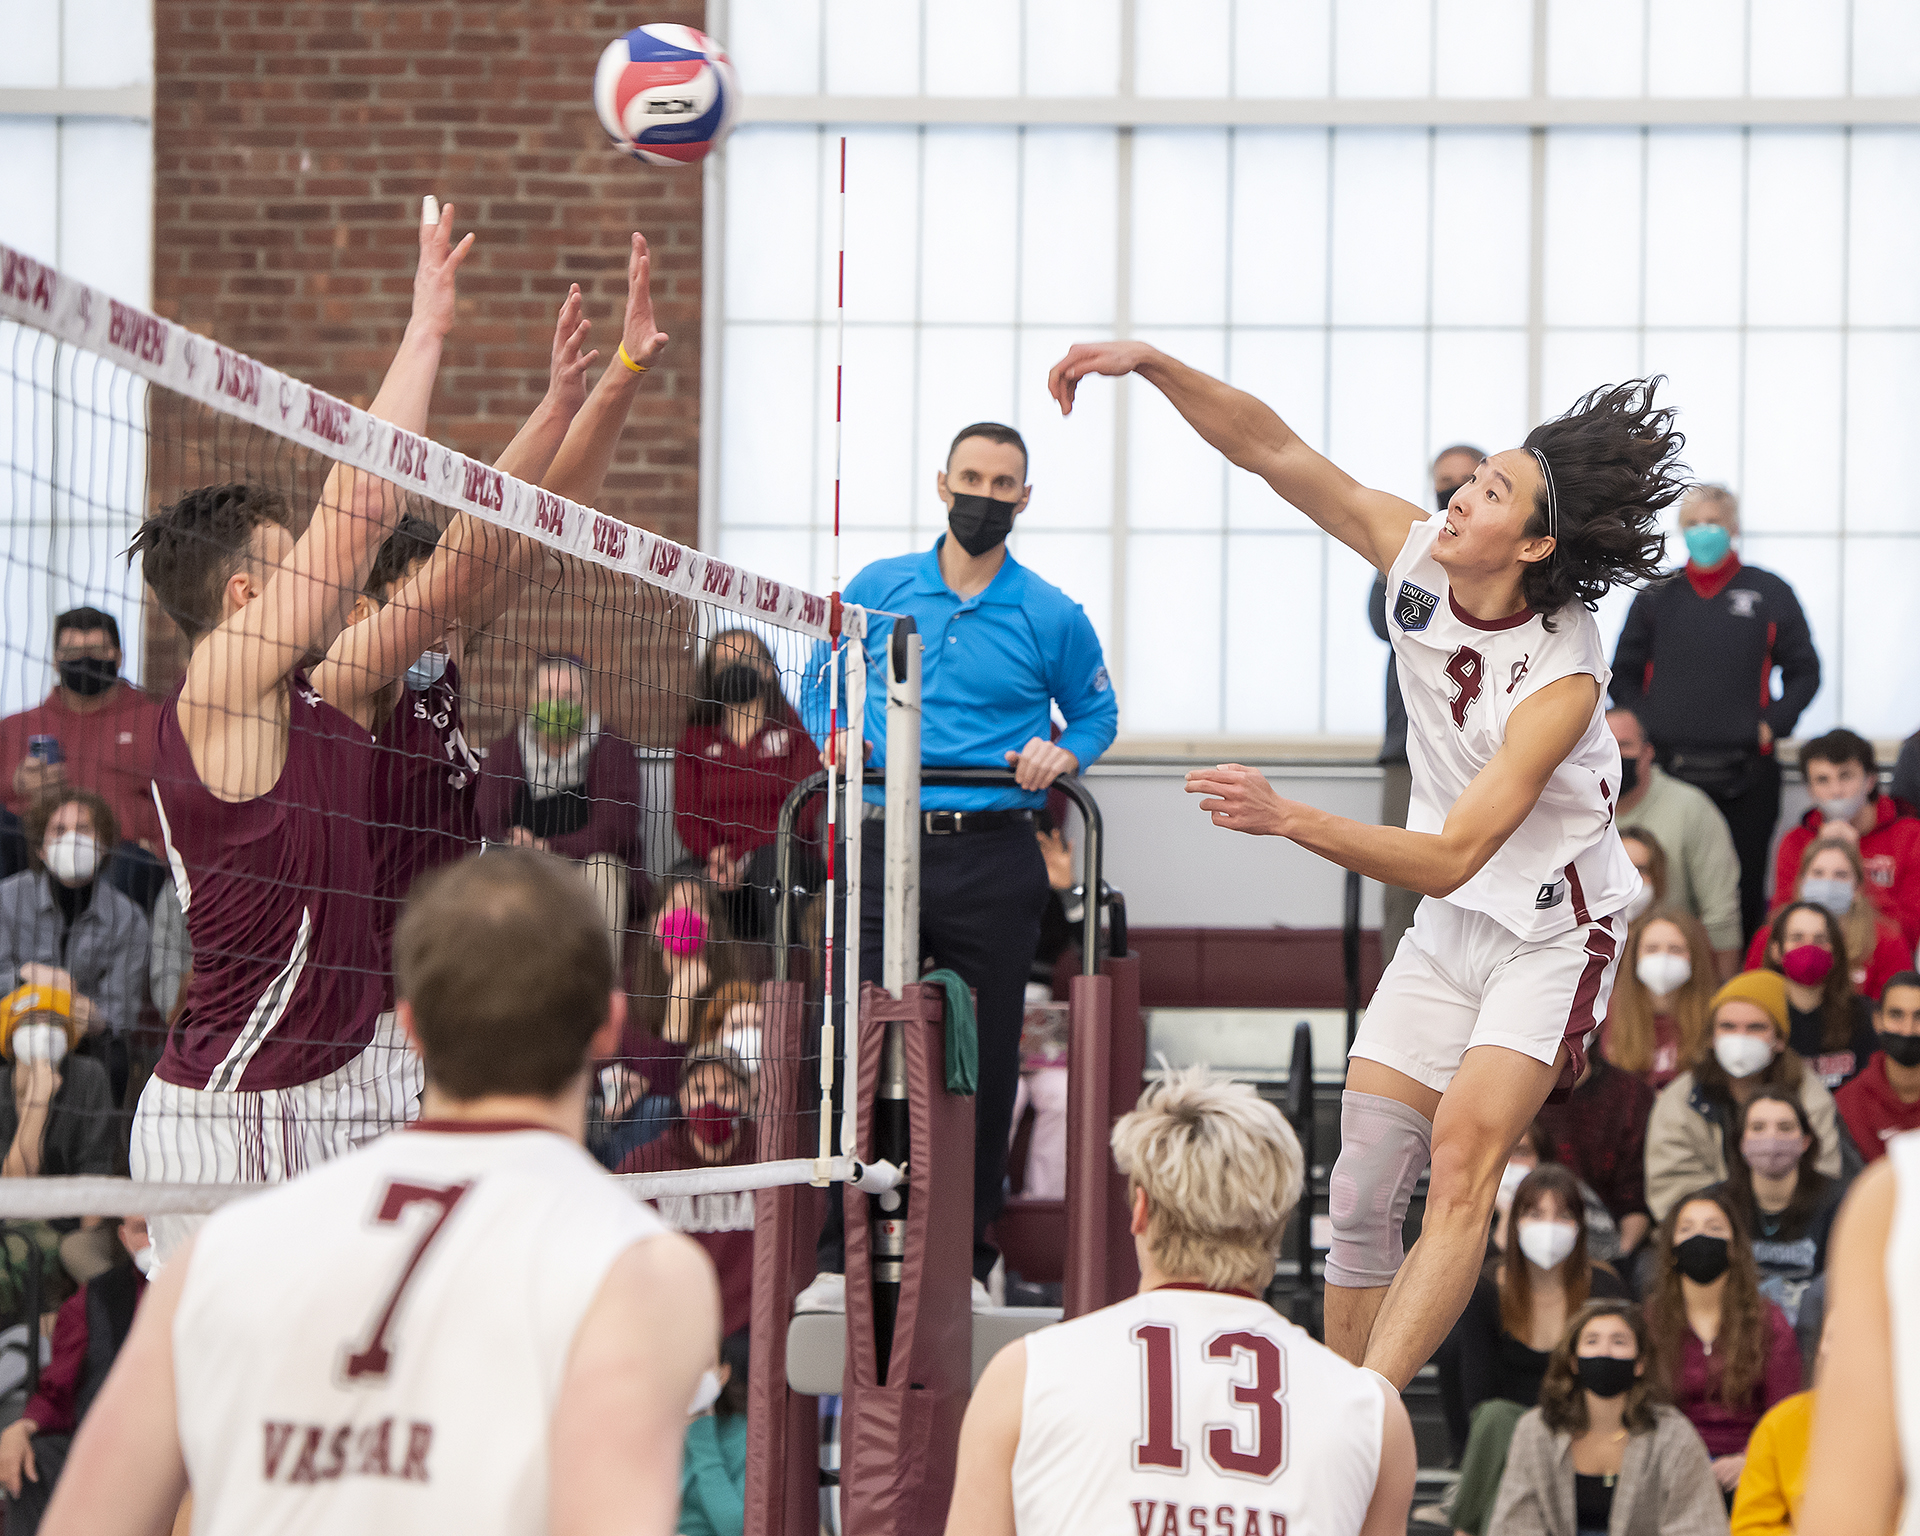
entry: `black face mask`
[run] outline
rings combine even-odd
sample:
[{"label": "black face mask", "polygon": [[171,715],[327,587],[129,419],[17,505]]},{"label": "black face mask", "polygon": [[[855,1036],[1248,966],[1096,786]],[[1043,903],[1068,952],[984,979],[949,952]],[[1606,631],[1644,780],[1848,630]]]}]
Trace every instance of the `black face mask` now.
[{"label": "black face mask", "polygon": [[117,679],[117,664],[110,659],[97,657],[79,657],[58,663],[58,672],[61,684],[67,690],[83,697],[95,697],[109,689]]},{"label": "black face mask", "polygon": [[1905,1068],[1920,1067],[1920,1035],[1895,1034],[1881,1031],[1876,1033],[1877,1044],[1891,1061]]},{"label": "black face mask", "polygon": [[1697,1234],[1676,1245],[1673,1250],[1675,1265],[1685,1277],[1699,1284],[1710,1284],[1726,1273],[1730,1267],[1729,1245],[1726,1239],[1703,1234]]},{"label": "black face mask", "polygon": [[1584,1389],[1601,1398],[1615,1398],[1627,1392],[1635,1380],[1635,1359],[1606,1356],[1577,1356],[1575,1361],[1577,1378]]},{"label": "black face mask", "polygon": [[979,557],[1006,539],[1011,530],[1018,503],[978,495],[955,493],[949,515],[949,528],[955,539],[970,556]]},{"label": "black face mask", "polygon": [[1639,760],[1623,758],[1620,794],[1622,798],[1632,795],[1638,787],[1640,782],[1639,773]]},{"label": "black face mask", "polygon": [[749,664],[735,663],[724,668],[714,677],[713,688],[715,699],[724,705],[739,706],[756,699],[761,693],[763,680],[758,670]]}]

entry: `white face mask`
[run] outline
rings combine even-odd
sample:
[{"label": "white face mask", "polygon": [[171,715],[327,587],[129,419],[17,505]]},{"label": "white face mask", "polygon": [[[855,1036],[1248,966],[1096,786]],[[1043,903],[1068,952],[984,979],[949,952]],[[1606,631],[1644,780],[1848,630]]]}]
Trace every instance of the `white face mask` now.
[{"label": "white face mask", "polygon": [[1743,1078],[1765,1070],[1774,1058],[1776,1051],[1771,1041],[1765,1038],[1746,1034],[1724,1034],[1716,1036],[1714,1044],[1715,1055],[1721,1066],[1731,1078]]},{"label": "white face mask", "polygon": [[142,1275],[150,1277],[154,1269],[155,1257],[155,1248],[150,1244],[132,1253],[131,1258],[133,1263]]},{"label": "white face mask", "polygon": [[57,1066],[68,1052],[67,1032],[58,1026],[44,1023],[27,1023],[14,1029],[9,1042],[11,1055],[16,1063],[27,1063],[45,1060]]},{"label": "white face mask", "polygon": [[1690,959],[1684,955],[1669,953],[1651,953],[1641,955],[1635,966],[1636,977],[1651,992],[1657,996],[1669,995],[1688,982],[1692,975]]},{"label": "white face mask", "polygon": [[91,835],[79,832],[66,832],[50,840],[44,850],[45,863],[53,876],[64,884],[82,884],[92,879],[100,864],[99,846]]},{"label": "white face mask", "polygon": [[722,1383],[716,1370],[709,1369],[703,1372],[688,1412],[689,1417],[696,1417],[707,1411],[718,1398],[722,1389]]},{"label": "white face mask", "polygon": [[423,692],[442,679],[447,666],[448,657],[445,652],[437,650],[427,650],[409,667],[405,675],[405,685],[410,691]]},{"label": "white face mask", "polygon": [[1654,894],[1652,886],[1642,876],[1639,888],[1629,900],[1624,910],[1624,916],[1629,924],[1633,923],[1652,905]]},{"label": "white face mask", "polygon": [[1868,791],[1863,789],[1854,794],[1828,799],[1816,799],[1815,803],[1826,821],[1850,821],[1867,805]]},{"label": "white face mask", "polygon": [[1526,1259],[1543,1270],[1549,1270],[1560,1264],[1572,1253],[1579,1231],[1573,1222],[1548,1219],[1523,1219],[1517,1223],[1518,1245]]}]

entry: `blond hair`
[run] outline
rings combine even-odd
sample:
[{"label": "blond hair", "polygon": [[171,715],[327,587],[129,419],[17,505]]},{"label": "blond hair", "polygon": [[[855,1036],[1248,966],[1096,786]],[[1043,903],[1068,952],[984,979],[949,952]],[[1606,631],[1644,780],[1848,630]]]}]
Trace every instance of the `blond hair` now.
[{"label": "blond hair", "polygon": [[1287,1219],[1300,1199],[1304,1158],[1295,1133],[1275,1107],[1259,1098],[1251,1087],[1214,1078],[1203,1065],[1176,1071],[1169,1069],[1141,1095],[1137,1108],[1117,1121],[1110,1140],[1115,1160],[1133,1190],[1145,1191],[1147,1202],[1146,1248],[1156,1267],[1170,1279],[1197,1281],[1211,1287],[1263,1291],[1272,1277]]}]

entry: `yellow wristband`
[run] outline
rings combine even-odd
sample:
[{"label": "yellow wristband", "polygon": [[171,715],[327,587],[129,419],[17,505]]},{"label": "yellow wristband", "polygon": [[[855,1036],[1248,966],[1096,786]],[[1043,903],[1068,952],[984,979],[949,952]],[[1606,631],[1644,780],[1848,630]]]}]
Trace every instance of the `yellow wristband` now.
[{"label": "yellow wristband", "polygon": [[634,360],[628,353],[622,341],[618,348],[618,358],[629,370],[636,374],[643,374],[649,370],[646,366]]}]

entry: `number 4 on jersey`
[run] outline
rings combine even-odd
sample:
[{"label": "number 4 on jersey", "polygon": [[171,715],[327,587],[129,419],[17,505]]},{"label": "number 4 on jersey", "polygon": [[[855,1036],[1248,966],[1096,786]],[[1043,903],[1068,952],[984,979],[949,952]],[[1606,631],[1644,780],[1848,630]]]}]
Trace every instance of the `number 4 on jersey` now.
[{"label": "number 4 on jersey", "polygon": [[1451,702],[1451,716],[1456,728],[1464,730],[1466,716],[1473,703],[1481,696],[1485,666],[1483,655],[1470,647],[1460,646],[1452,653],[1445,666],[1444,673],[1453,686]]},{"label": "number 4 on jersey", "polygon": [[[1251,1330],[1227,1330],[1212,1336],[1201,1350],[1205,1361],[1230,1365],[1248,1361],[1252,1369],[1231,1385],[1231,1398],[1235,1407],[1252,1410],[1252,1421],[1212,1423],[1205,1426],[1205,1456],[1215,1470],[1228,1475],[1270,1482],[1285,1466],[1284,1352],[1275,1340]],[[1177,1330],[1168,1324],[1141,1324],[1130,1335],[1143,1352],[1144,1435],[1133,1445],[1133,1464],[1136,1471],[1186,1472],[1188,1451],[1180,1440]],[[1242,1435],[1250,1430],[1250,1444],[1243,1443]]]}]

